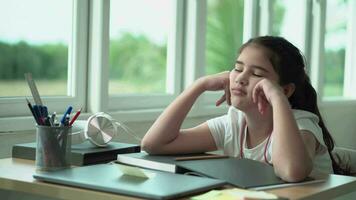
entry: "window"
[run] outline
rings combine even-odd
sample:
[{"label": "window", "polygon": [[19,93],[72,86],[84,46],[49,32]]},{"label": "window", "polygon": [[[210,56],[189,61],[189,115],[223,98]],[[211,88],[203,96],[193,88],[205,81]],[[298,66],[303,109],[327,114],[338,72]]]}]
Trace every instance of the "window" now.
[{"label": "window", "polygon": [[206,36],[206,47],[205,51],[206,59],[206,74],[212,74],[224,71],[229,71],[232,69],[235,62],[238,50],[242,44],[243,38],[243,27],[244,5],[244,0],[207,0],[207,13]]},{"label": "window", "polygon": [[327,2],[325,34],[325,38],[324,63],[325,66],[324,71],[324,86],[323,90],[324,97],[328,97],[343,96],[343,89],[345,65],[345,61],[346,45],[348,37],[347,36],[348,6],[349,4],[347,0],[328,0]]},{"label": "window", "polygon": [[0,3],[0,66],[0,97],[26,96],[31,94],[24,77],[24,73],[28,72],[32,73],[33,78],[36,79],[37,86],[41,94],[46,96],[51,95],[67,95],[68,63],[68,49],[71,36],[72,17],[71,12],[63,12],[68,10],[72,10],[72,3],[70,0],[62,1],[52,1],[38,0],[28,1],[18,0],[10,1],[2,0]]},{"label": "window", "polygon": [[182,31],[182,13],[183,11],[182,2],[171,0],[157,0],[151,1],[136,0],[132,1],[110,1],[110,26],[109,81],[109,104],[108,109],[118,111],[145,108],[152,108],[162,107],[167,104],[178,94],[180,86],[180,76],[176,76],[180,67],[179,60],[181,52],[179,48]]},{"label": "window", "polygon": [[174,1],[160,0],[149,1],[141,0],[133,0],[131,1],[111,1],[110,10],[110,46],[109,69],[110,71],[109,94],[146,93],[166,93],[167,51],[167,46],[169,30],[174,23],[173,18]]},{"label": "window", "polygon": [[[272,30],[272,35],[281,36],[285,38],[296,46],[306,54],[307,54],[305,44],[305,38],[307,37],[305,21],[306,14],[306,10],[305,1],[292,1],[274,0],[274,3],[272,7],[273,11],[272,24],[271,22]],[[305,15],[301,15],[302,12]]]},{"label": "window", "polygon": [[[63,113],[68,105],[85,110],[85,84],[86,80],[85,69],[87,49],[86,43],[82,42],[87,40],[87,35],[88,19],[83,16],[88,16],[88,2],[67,0],[63,1],[53,1],[49,2],[44,0],[24,1],[19,0],[13,1],[6,1],[0,0],[0,23],[2,24],[0,28],[0,66],[1,70],[0,77],[0,127],[6,130],[8,126],[10,130],[17,129],[26,129],[33,128],[33,119],[24,100],[26,96],[33,102],[31,93],[24,76],[24,73],[28,72],[32,73],[43,102],[48,108],[50,113],[54,112]],[[11,117],[21,116],[21,118],[16,118],[16,127],[9,127],[12,123],[8,123]]]},{"label": "window", "polygon": [[[201,57],[205,59],[204,65],[199,66],[203,68],[197,77],[218,73],[224,71],[230,71],[232,70],[238,54],[239,49],[243,43],[244,27],[244,15],[245,5],[243,0],[208,0],[206,6],[206,11],[204,16],[205,20],[205,27],[206,31],[203,33],[199,33],[205,35],[205,45],[201,45],[202,50],[204,50],[204,56]],[[203,99],[200,106],[203,107],[205,113],[210,112],[215,114],[219,112],[224,113],[226,109],[223,105],[217,108],[214,106],[216,101],[220,98],[223,93],[221,90],[216,92],[207,92],[203,95]]]},{"label": "window", "polygon": [[[23,98],[32,96],[22,74],[32,72],[43,101],[49,108],[50,112],[63,113],[68,105],[72,105],[75,110],[83,106],[83,116],[102,111],[107,112],[115,118],[126,121],[145,120],[153,120],[174,98],[199,77],[232,69],[241,44],[254,36],[271,34],[285,37],[302,50],[311,69],[310,74],[318,93],[325,93],[324,97],[356,97],[353,86],[356,84],[355,53],[356,40],[353,36],[356,29],[356,1],[345,0],[295,1],[271,0],[208,0],[184,1],[176,0],[86,1],[56,0],[49,2],[42,0],[27,1],[23,0],[0,0],[0,95],[0,127],[4,130],[23,130],[33,128],[33,121]],[[213,103],[220,97],[221,93],[210,92],[203,95],[197,102],[189,116],[217,115],[226,112],[226,107],[216,108]],[[16,118],[18,126],[11,125]]]}]

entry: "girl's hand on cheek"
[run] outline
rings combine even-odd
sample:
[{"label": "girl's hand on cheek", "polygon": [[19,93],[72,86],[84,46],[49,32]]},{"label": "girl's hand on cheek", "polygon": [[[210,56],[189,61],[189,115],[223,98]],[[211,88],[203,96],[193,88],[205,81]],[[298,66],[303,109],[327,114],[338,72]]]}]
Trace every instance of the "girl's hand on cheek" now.
[{"label": "girl's hand on cheek", "polygon": [[283,94],[281,89],[279,85],[267,79],[263,79],[257,83],[254,88],[252,94],[253,102],[257,104],[259,112],[263,115],[269,105],[272,105],[272,99],[273,99],[275,95],[279,95]]},{"label": "girl's hand on cheek", "polygon": [[221,104],[225,101],[227,101],[227,105],[231,105],[231,101],[230,86],[230,82],[229,77],[230,73],[231,72],[227,71],[225,72],[224,72],[216,74],[203,77],[201,80],[203,82],[204,90],[209,91],[215,91],[224,90],[224,93],[219,100],[216,101],[216,106],[222,105]]}]

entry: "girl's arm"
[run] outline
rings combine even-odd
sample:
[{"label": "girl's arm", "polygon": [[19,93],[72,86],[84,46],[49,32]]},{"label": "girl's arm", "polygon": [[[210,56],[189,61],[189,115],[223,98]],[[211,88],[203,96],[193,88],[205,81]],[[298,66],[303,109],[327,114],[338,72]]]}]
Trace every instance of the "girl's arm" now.
[{"label": "girl's arm", "polygon": [[265,100],[272,106],[273,118],[273,149],[272,153],[273,163],[276,174],[284,180],[291,182],[301,181],[309,175],[313,167],[313,159],[315,152],[315,146],[316,142],[314,136],[306,130],[301,132],[298,128],[297,124],[287,98],[289,96],[294,92],[294,85],[285,86],[290,88],[284,88],[285,92],[276,84],[266,79],[262,79],[256,86],[253,93],[254,100],[258,103],[259,108],[263,109],[263,101],[260,100],[261,98]]},{"label": "girl's arm", "polygon": [[181,126],[188,113],[199,96],[205,91],[225,90],[226,96],[224,95],[217,103],[217,105],[221,104],[225,99],[229,100],[229,72],[225,72],[214,75],[208,76],[201,78],[196,81],[173,101],[154,123],[145,135],[141,143],[142,149],[152,154],[163,154],[186,153],[195,153],[216,150],[215,142],[206,123],[205,123],[193,128],[180,130]]}]

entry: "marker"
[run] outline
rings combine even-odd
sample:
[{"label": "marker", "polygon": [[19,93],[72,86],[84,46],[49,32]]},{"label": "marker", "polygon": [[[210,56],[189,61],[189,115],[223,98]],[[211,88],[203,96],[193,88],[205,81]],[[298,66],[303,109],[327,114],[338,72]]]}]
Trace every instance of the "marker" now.
[{"label": "marker", "polygon": [[69,106],[63,116],[60,122],[61,122],[62,125],[65,125],[66,116],[68,115],[69,116],[72,110],[72,106]]},{"label": "marker", "polygon": [[72,125],[78,117],[80,115],[82,108],[80,108],[76,113],[72,119],[69,124],[69,126],[73,126]]}]

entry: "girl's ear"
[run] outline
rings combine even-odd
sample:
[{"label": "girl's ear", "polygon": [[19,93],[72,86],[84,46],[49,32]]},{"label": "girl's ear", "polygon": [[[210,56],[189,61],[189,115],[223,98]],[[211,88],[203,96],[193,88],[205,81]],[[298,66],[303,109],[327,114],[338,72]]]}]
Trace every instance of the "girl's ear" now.
[{"label": "girl's ear", "polygon": [[287,97],[288,98],[294,93],[295,89],[295,85],[294,83],[290,83],[288,84],[283,86],[283,91],[284,93]]}]

